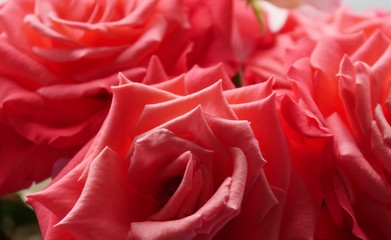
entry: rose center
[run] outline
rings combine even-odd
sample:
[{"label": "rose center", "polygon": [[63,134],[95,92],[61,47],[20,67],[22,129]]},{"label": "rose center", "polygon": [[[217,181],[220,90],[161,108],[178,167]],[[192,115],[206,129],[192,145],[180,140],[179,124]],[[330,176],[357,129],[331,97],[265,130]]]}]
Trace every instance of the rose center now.
[{"label": "rose center", "polygon": [[158,193],[157,198],[158,204],[159,202],[160,207],[163,207],[173,195],[179,186],[182,181],[183,176],[177,176],[172,178],[171,178],[164,182]]}]

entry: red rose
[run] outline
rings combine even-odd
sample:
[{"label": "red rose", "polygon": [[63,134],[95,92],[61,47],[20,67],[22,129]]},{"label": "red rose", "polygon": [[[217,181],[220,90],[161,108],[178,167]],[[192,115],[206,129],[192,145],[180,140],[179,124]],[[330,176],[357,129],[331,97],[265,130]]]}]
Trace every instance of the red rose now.
[{"label": "red rose", "polygon": [[[39,181],[49,177],[53,165],[60,169],[98,130],[106,116],[111,100],[111,86],[118,84],[117,75],[119,70],[133,81],[141,81],[145,76],[146,70],[153,55],[160,59],[161,67],[171,76],[182,74],[195,64],[207,66],[222,62],[232,75],[236,70],[236,59],[231,49],[230,36],[230,24],[231,12],[226,10],[230,8],[231,1],[221,1],[221,8],[216,8],[204,1],[139,0],[122,2],[118,1],[94,1],[62,2],[46,0],[11,0],[2,4],[0,8],[0,79],[2,86],[0,93],[0,127],[3,133],[0,139],[0,167],[2,171],[0,178],[0,195],[27,187],[34,181]],[[199,21],[208,18],[207,22]]]},{"label": "red rose", "polygon": [[[332,134],[332,140],[326,145],[323,156],[312,160],[321,162],[321,183],[324,202],[318,224],[316,236],[320,239],[352,238],[371,239],[391,239],[391,232],[388,224],[391,219],[391,193],[390,178],[391,174],[390,161],[391,147],[389,142],[390,122],[390,79],[391,50],[390,39],[380,31],[376,31],[367,38],[363,33],[341,35],[337,37],[327,37],[311,44],[307,42],[298,45],[290,54],[297,55],[297,60],[290,69],[288,76],[292,81],[297,93],[295,99],[304,109],[308,109],[319,124],[328,129]],[[306,133],[297,128],[301,134]],[[289,113],[288,104],[285,109]],[[309,53],[303,57],[303,52]]]},{"label": "red rose", "polygon": [[385,35],[391,36],[390,20],[391,16],[390,12],[378,9],[367,10],[363,12],[356,12],[349,9],[345,7],[341,7],[334,12],[327,14],[324,18],[324,22],[327,23],[329,30],[331,25],[334,30],[337,34],[349,34],[353,33],[362,32],[367,36],[369,36],[378,30],[381,30]]},{"label": "red rose", "polygon": [[[304,51],[311,51],[311,47],[305,47],[301,49],[301,55],[297,51],[294,55],[286,53],[296,47],[296,42],[305,39],[311,39],[318,40],[328,36],[339,36],[342,34],[348,34],[364,32],[367,37],[380,29],[387,35],[391,36],[390,20],[391,16],[389,13],[378,10],[367,11],[363,13],[356,13],[349,10],[345,7],[341,7],[335,11],[329,13],[317,14],[313,16],[307,11],[290,10],[279,14],[267,11],[269,17],[278,16],[286,16],[286,20],[278,31],[274,31],[268,38],[270,42],[253,48],[251,54],[246,55],[243,61],[243,77],[245,86],[265,81],[272,75],[276,76],[275,88],[289,88],[290,84],[285,75],[288,69],[298,56],[302,57],[310,54]],[[306,44],[313,44],[313,40],[309,40]],[[258,39],[261,39],[258,34]],[[246,45],[251,47],[251,44]],[[272,23],[277,21],[271,21]],[[242,50],[241,52],[247,52]]]},{"label": "red rose", "polygon": [[[288,239],[292,236],[309,239],[314,234],[316,219],[319,213],[320,200],[315,199],[310,187],[303,184],[303,176],[292,163],[292,157],[279,118],[278,102],[281,97],[272,92],[272,79],[266,83],[235,89],[221,65],[210,68],[195,67],[182,76],[161,82],[155,79],[165,79],[164,73],[150,79],[150,86],[130,82],[121,76],[121,85],[113,88],[114,97],[111,109],[104,125],[91,145],[85,147],[54,180],[46,189],[28,197],[37,214],[43,235],[47,239],[73,239],[80,237],[99,239],[137,239],[141,238],[156,239],[261,239]],[[263,171],[264,161],[262,155],[266,157],[267,163]]]},{"label": "red rose", "polygon": [[[258,39],[253,41],[252,45],[247,43],[245,50],[257,42],[258,44],[252,48],[246,56],[242,58],[243,78],[244,85],[250,85],[266,81],[273,75],[276,79],[274,86],[275,89],[282,88],[290,88],[290,84],[285,76],[291,61],[286,53],[288,49],[292,48],[298,40],[305,38],[312,38],[317,39],[329,33],[325,28],[330,24],[324,20],[325,16],[322,15],[309,17],[302,12],[293,10],[289,11],[271,7],[265,9],[267,19],[270,26],[267,26],[269,30],[265,35],[255,34],[251,28],[251,34],[252,38],[248,37],[245,39]],[[241,49],[241,52],[246,52]]]},{"label": "red rose", "polygon": [[[141,238],[158,239],[211,238],[217,233],[231,220],[240,213],[242,202],[253,190],[258,191],[266,187],[264,197],[274,199],[262,172],[263,160],[256,140],[248,122],[238,120],[222,95],[221,84],[214,85],[199,92],[183,97],[178,97],[170,93],[140,84],[123,82],[121,86],[114,88],[114,99],[109,115],[93,146],[83,158],[80,164],[41,193],[29,197],[36,209],[39,217],[43,205],[49,211],[52,220],[57,219],[56,223],[44,219],[42,224],[46,224],[44,234],[48,239],[69,236],[82,236],[93,239],[137,239]],[[65,190],[70,190],[58,205],[49,200]],[[271,201],[263,207],[268,211],[275,202]],[[92,204],[84,204],[96,198],[98,193],[100,200]],[[114,203],[108,208],[101,208],[108,202]],[[94,224],[102,217],[101,224]],[[152,226],[155,231],[149,231]]]}]

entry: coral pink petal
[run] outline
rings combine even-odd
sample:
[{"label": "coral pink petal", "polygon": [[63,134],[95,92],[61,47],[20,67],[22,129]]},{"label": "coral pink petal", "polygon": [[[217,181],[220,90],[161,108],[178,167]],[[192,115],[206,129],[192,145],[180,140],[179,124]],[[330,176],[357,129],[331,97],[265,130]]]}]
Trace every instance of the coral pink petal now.
[{"label": "coral pink petal", "polygon": [[281,110],[284,117],[292,128],[304,136],[309,137],[323,137],[330,136],[329,131],[324,127],[323,127],[321,122],[310,112],[302,108],[289,97],[285,96],[283,99],[281,106]]},{"label": "coral pink petal", "polygon": [[211,67],[206,68],[202,68],[196,65],[186,73],[186,87],[189,93],[194,93],[199,91],[214,84],[220,80],[222,85],[223,90],[234,89],[235,87],[232,82],[225,70],[222,64],[218,64]]},{"label": "coral pink petal", "polygon": [[[112,107],[103,127],[105,130],[101,137],[101,141],[98,141],[98,145],[96,148],[96,154],[103,150],[107,145],[117,153],[122,156],[126,156],[132,140],[124,141],[124,139],[128,139],[128,134],[136,122],[145,105],[154,103],[167,101],[176,98],[175,96],[167,92],[136,83],[129,83],[121,86],[113,87],[113,94]],[[109,145],[106,141],[106,139],[111,139]],[[130,111],[123,111],[123,109],[127,109]]]},{"label": "coral pink petal", "polygon": [[[180,98],[175,99],[171,101],[164,101],[154,104],[150,104],[146,106],[137,121],[137,132],[142,133],[158,125],[180,116],[192,110],[200,105],[202,108],[204,113],[215,116],[231,119],[236,119],[236,117],[227,103],[223,95],[221,88],[221,82],[217,82],[211,86],[202,90],[202,91]],[[135,129],[132,134],[136,135]]]},{"label": "coral pink petal", "polygon": [[[251,123],[251,128],[259,143],[259,146],[264,156],[267,163],[264,167],[269,183],[274,186],[284,190],[287,190],[289,186],[290,166],[291,159],[289,150],[286,142],[286,138],[282,129],[276,108],[276,104],[274,94],[269,97],[249,104],[241,104],[232,106],[239,119],[245,119]],[[268,136],[266,141],[263,136]],[[261,113],[264,117],[258,117]]]},{"label": "coral pink petal", "polygon": [[328,125],[333,133],[335,141],[336,150],[340,156],[340,163],[343,169],[351,175],[354,181],[363,191],[371,196],[379,202],[388,202],[391,198],[391,187],[372,167],[365,158],[356,144],[351,134],[340,118],[337,114],[332,114],[327,120]]},{"label": "coral pink petal", "polygon": [[[72,232],[89,239],[125,239],[129,230],[129,222],[136,221],[140,219],[144,219],[150,212],[143,210],[147,208],[150,203],[145,199],[133,193],[126,181],[125,163],[123,159],[107,147],[91,163],[89,170],[89,174],[81,195],[72,209],[55,227],[66,228]],[[105,208],[108,202],[116,206],[122,206],[119,208]],[[141,203],[146,207],[146,208],[140,208]]]},{"label": "coral pink petal", "polygon": [[265,82],[243,87],[236,89],[224,91],[224,95],[229,103],[230,104],[234,104],[247,103],[259,100],[265,98],[271,94],[272,94],[272,87],[274,80],[273,76]]}]

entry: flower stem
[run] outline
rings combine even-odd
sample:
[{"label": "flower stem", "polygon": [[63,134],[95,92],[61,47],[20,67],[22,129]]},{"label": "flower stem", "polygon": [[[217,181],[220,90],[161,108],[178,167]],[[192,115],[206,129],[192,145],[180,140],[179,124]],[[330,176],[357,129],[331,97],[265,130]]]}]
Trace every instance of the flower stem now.
[{"label": "flower stem", "polygon": [[261,30],[261,36],[265,35],[266,33],[266,25],[263,19],[264,17],[264,12],[258,2],[258,0],[246,0],[247,5],[251,5],[252,8],[256,18],[260,26]]}]

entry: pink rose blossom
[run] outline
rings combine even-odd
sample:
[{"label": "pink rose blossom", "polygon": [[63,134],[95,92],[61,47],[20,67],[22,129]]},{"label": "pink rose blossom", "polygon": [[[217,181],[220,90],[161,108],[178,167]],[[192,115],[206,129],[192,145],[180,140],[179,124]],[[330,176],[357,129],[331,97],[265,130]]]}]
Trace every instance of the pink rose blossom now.
[{"label": "pink rose blossom", "polygon": [[167,76],[161,71],[152,78],[144,78],[151,86],[131,82],[120,74],[121,85],[113,88],[113,102],[108,116],[101,130],[92,142],[80,151],[46,189],[27,197],[37,213],[43,235],[47,239],[75,239],[79,237],[90,239],[137,239],[141,237],[151,239],[290,239],[291,235],[300,238],[311,238],[314,233],[316,220],[320,212],[321,198],[315,197],[314,188],[304,183],[305,177],[292,162],[299,154],[291,155],[289,142],[286,138],[280,121],[279,104],[282,95],[272,92],[273,77],[269,81],[251,86],[235,89],[221,64],[210,68],[195,67],[185,74],[166,81]]},{"label": "pink rose blossom", "polygon": [[346,34],[351,33],[364,32],[367,37],[372,34],[378,30],[381,30],[385,35],[391,36],[391,25],[390,21],[391,15],[389,11],[385,11],[380,9],[367,10],[363,12],[355,12],[346,7],[341,7],[334,12],[328,13],[324,18],[324,27],[329,29],[331,28],[335,29],[336,34]]},{"label": "pink rose blossom", "polygon": [[0,5],[0,77],[2,86],[0,93],[0,128],[3,133],[0,139],[0,195],[27,187],[34,181],[39,181],[49,177],[53,166],[59,170],[98,130],[106,116],[111,102],[111,86],[118,84],[117,75],[119,70],[133,81],[141,81],[144,77],[152,56],[159,58],[162,68],[171,76],[177,76],[185,72],[194,65],[209,66],[222,62],[227,71],[232,75],[236,72],[237,62],[230,43],[232,11],[231,1],[214,1],[219,7],[202,0],[186,1],[172,0],[98,1],[88,0],[69,2],[45,0],[9,0]]},{"label": "pink rose blossom", "polygon": [[[73,237],[81,236],[90,239],[140,239],[141,237],[151,239],[211,239],[229,222],[240,213],[242,201],[255,191],[268,199],[262,207],[263,215],[276,203],[262,171],[263,160],[256,140],[248,122],[238,120],[222,95],[220,83],[185,97],[179,97],[171,93],[136,83],[131,83],[123,78],[121,86],[113,88],[114,95],[113,104],[106,122],[88,153],[81,152],[73,161],[82,161],[79,165],[65,174],[44,191],[29,197],[39,215],[49,210],[52,217],[43,219],[43,233],[46,238]],[[67,190],[66,196],[55,205],[50,199]],[[226,231],[240,231],[244,226],[234,226]],[[101,207],[111,202],[108,208]]]},{"label": "pink rose blossom", "polygon": [[[390,126],[390,80],[391,48],[390,39],[379,29],[368,37],[362,32],[331,37],[326,37],[316,42],[305,41],[299,43],[289,54],[297,57],[288,74],[288,78],[292,81],[296,94],[296,100],[300,106],[310,112],[319,125],[331,132],[333,137],[325,146],[323,156],[313,160],[321,162],[321,176],[320,180],[324,202],[318,224],[316,234],[320,239],[345,239],[349,238],[372,239],[391,239],[391,232],[388,224],[391,220],[391,190],[390,179],[391,173],[390,162],[391,150],[389,138]],[[297,121],[295,129],[302,135],[306,132]],[[283,102],[283,112],[288,113],[290,107]],[[316,137],[321,140],[320,136]]]},{"label": "pink rose blossom", "polygon": [[[366,36],[369,36],[378,30],[382,30],[387,36],[391,36],[391,28],[390,21],[391,15],[387,12],[379,10],[372,10],[361,13],[356,13],[343,6],[335,11],[314,16],[308,16],[305,11],[293,10],[280,13],[271,11],[266,11],[268,16],[278,15],[286,19],[283,25],[275,31],[270,31],[267,35],[262,38],[253,31],[249,31],[252,38],[252,45],[247,41],[245,45],[248,48],[242,48],[236,51],[243,53],[247,53],[244,58],[239,55],[242,65],[244,86],[266,81],[273,74],[276,79],[274,88],[289,88],[290,84],[288,80],[285,76],[289,67],[295,59],[291,59],[292,55],[286,53],[289,49],[294,48],[297,41],[307,38],[317,40],[324,38],[326,36],[338,36],[345,34],[364,32]],[[251,22],[256,26],[256,19],[248,20],[245,22]],[[260,42],[263,40],[262,44],[256,45],[257,41]],[[249,50],[249,46],[254,46],[250,49]],[[311,39],[308,44],[311,44]],[[236,43],[235,46],[240,45]],[[307,48],[302,51],[311,48]]]},{"label": "pink rose blossom", "polygon": [[[275,82],[274,89],[283,88],[290,88],[290,83],[285,76],[291,61],[286,54],[287,49],[294,47],[296,42],[304,38],[318,39],[331,33],[324,28],[330,25],[329,21],[324,19],[327,16],[323,15],[313,17],[307,16],[301,12],[293,10],[287,11],[283,11],[269,7],[266,12],[268,21],[277,21],[271,17],[276,15],[282,18],[277,28],[272,29],[268,26],[269,30],[265,36],[256,35],[253,31],[249,31],[253,39],[253,44],[246,44],[247,48],[239,49],[243,54],[247,49],[247,56],[240,58],[242,64],[244,85],[251,85],[257,83],[266,81],[271,75],[275,76]],[[249,51],[247,46],[253,46]],[[256,20],[252,20],[253,23],[256,24]]]}]

